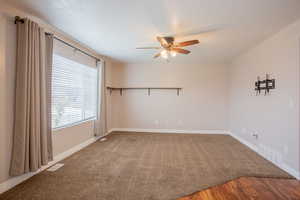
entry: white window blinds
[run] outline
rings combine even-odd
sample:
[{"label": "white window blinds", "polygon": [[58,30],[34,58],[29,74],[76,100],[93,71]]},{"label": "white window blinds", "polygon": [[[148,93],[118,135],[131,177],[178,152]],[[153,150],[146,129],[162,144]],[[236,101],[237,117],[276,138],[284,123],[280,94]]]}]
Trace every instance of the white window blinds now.
[{"label": "white window blinds", "polygon": [[81,63],[75,61],[54,53],[53,56],[52,83],[52,128],[58,128],[71,125],[79,122],[87,120],[96,118],[97,108],[97,97],[98,73],[97,69]]}]

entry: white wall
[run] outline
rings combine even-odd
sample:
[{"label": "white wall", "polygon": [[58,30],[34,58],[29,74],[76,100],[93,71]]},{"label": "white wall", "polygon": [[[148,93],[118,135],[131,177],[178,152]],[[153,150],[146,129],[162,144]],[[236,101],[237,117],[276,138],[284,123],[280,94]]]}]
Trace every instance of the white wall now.
[{"label": "white wall", "polygon": [[[300,21],[297,22],[287,27],[283,30],[234,60],[230,68],[230,130],[235,134],[258,148],[258,151],[274,162],[289,167],[294,171],[299,172],[299,55]],[[255,97],[254,84],[257,76],[265,77],[265,73],[270,73],[272,78],[276,78],[276,89],[267,96],[261,95]],[[259,135],[258,141],[251,135],[255,132]]]},{"label": "white wall", "polygon": [[113,94],[113,113],[114,127],[119,128],[154,129],[165,129],[188,130],[194,131],[201,130],[228,130],[227,116],[228,110],[228,90],[227,65],[222,65],[172,64],[172,60],[169,64],[158,60],[155,64],[125,64],[114,68],[114,81],[112,86],[133,87],[182,87],[183,89],[178,97],[176,91],[170,91],[164,90],[152,91],[149,97],[146,90],[124,91],[122,96],[115,90]]}]

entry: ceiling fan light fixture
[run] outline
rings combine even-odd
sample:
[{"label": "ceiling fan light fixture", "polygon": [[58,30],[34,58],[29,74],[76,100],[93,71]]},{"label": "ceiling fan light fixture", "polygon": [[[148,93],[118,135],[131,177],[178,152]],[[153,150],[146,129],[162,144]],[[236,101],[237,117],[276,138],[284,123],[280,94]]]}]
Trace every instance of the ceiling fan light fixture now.
[{"label": "ceiling fan light fixture", "polygon": [[174,51],[170,51],[170,55],[173,57],[174,57],[178,54]]},{"label": "ceiling fan light fixture", "polygon": [[169,56],[167,50],[163,50],[161,53],[161,57],[165,59],[168,59]]},{"label": "ceiling fan light fixture", "polygon": [[175,38],[171,36],[167,37],[162,37],[158,36],[157,39],[160,44],[160,47],[139,47],[136,49],[161,49],[161,51],[153,56],[153,58],[157,58],[160,57],[164,59],[169,59],[169,57],[176,57],[178,53],[187,55],[188,54],[192,52],[188,50],[181,48],[184,47],[194,45],[199,43],[199,40],[192,40],[176,43],[175,42]]}]

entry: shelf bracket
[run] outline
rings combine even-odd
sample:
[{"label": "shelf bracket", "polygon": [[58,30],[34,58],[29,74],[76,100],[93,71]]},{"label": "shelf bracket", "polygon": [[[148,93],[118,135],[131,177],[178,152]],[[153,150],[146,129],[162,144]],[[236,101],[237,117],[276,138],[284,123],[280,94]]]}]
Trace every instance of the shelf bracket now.
[{"label": "shelf bracket", "polygon": [[150,88],[148,88],[148,96],[150,96]]}]

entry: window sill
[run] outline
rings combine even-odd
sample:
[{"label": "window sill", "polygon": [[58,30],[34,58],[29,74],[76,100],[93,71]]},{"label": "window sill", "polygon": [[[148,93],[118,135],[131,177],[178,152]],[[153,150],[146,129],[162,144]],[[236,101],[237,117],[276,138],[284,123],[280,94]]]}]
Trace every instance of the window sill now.
[{"label": "window sill", "polygon": [[52,133],[63,129],[72,127],[77,126],[81,124],[86,123],[91,121],[95,121],[97,119],[94,117],[92,118],[91,118],[81,121],[72,123],[72,124],[65,125],[60,127],[54,128],[52,129]]}]

